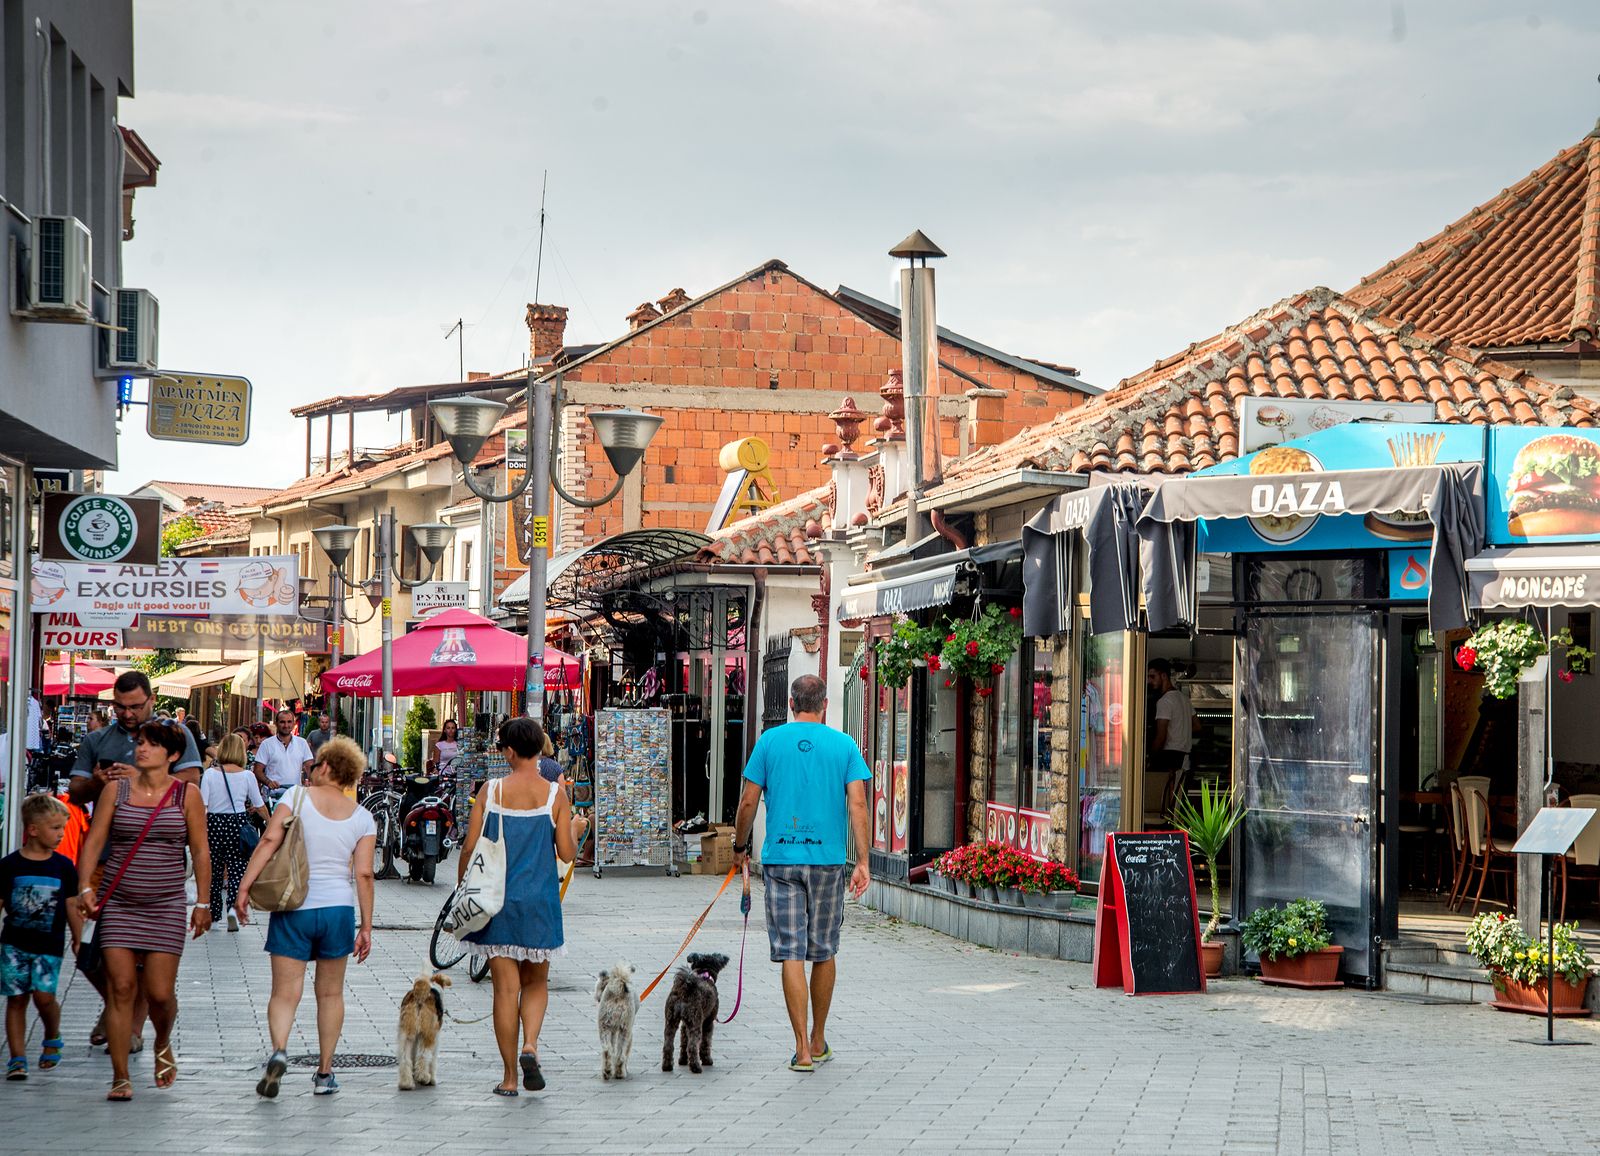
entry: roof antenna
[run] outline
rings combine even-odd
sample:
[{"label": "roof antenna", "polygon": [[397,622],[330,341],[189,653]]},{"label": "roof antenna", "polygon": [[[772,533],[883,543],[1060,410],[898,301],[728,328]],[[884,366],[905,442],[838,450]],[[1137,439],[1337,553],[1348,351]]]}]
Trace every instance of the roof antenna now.
[{"label": "roof antenna", "polygon": [[459,317],[457,321],[445,334],[443,339],[448,340],[451,336],[459,334],[458,347],[458,381],[465,381],[464,366],[464,320]]},{"label": "roof antenna", "polygon": [[534,299],[535,303],[539,302],[540,284],[542,272],[542,253],[545,224],[545,204],[548,181],[548,170],[544,170],[541,191],[541,202],[539,218],[539,239],[536,263],[536,270]]}]

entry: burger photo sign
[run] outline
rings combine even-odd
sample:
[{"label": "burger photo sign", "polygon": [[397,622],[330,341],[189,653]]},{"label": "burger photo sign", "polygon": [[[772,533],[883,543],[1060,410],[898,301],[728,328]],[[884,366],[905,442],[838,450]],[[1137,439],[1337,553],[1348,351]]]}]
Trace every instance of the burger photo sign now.
[{"label": "burger photo sign", "polygon": [[1493,480],[1490,496],[1489,524],[1490,538],[1507,542],[1600,540],[1600,444],[1595,431],[1565,428],[1558,431],[1502,428],[1493,431],[1490,470]]}]

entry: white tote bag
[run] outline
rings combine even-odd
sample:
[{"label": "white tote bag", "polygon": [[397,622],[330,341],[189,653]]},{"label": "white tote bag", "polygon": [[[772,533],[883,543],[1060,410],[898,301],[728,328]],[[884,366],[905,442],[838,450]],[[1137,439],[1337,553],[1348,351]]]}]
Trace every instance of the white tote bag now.
[{"label": "white tote bag", "polygon": [[[498,814],[497,797],[500,783],[496,779],[485,794],[485,813],[480,835],[460,884],[451,898],[444,922],[445,930],[458,938],[482,929],[502,909],[505,899],[506,858],[503,837],[503,820]],[[495,839],[487,837],[491,815],[495,818]]]}]

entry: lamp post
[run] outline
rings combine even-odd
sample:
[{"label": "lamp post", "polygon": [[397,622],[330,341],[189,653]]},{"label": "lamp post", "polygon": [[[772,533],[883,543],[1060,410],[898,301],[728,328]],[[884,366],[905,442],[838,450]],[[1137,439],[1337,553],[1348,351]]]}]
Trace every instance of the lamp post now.
[{"label": "lamp post", "polygon": [[[356,541],[357,531],[353,526],[335,525],[313,530],[312,535],[330,562],[330,599],[332,604],[330,618],[330,665],[336,667],[341,663],[343,655],[343,605],[346,586],[354,586],[344,576],[344,567]],[[329,693],[327,707],[332,726],[338,729],[337,693]]]},{"label": "lamp post", "polygon": [[544,713],[544,675],[543,656],[547,599],[549,510],[551,488],[568,504],[586,509],[602,506],[616,498],[629,474],[636,468],[663,420],[660,416],[632,409],[600,411],[588,415],[595,434],[617,477],[614,486],[601,498],[587,499],[569,494],[559,482],[559,419],[564,378],[558,371],[553,382],[529,370],[525,392],[528,463],[522,482],[504,495],[483,488],[472,478],[471,463],[509,406],[486,398],[463,397],[429,402],[429,408],[462,467],[467,488],[484,502],[512,502],[531,487],[529,577],[525,714],[542,721]]},{"label": "lamp post", "polygon": [[[448,525],[436,522],[411,526],[410,532],[427,568],[413,580],[400,575],[394,553],[395,513],[391,508],[378,515],[376,554],[381,616],[382,703],[381,708],[381,751],[387,754],[393,750],[394,705],[392,651],[393,639],[392,598],[396,580],[403,589],[412,589],[430,579],[455,531]],[[314,530],[313,534],[332,565],[339,581],[344,582],[342,570],[358,531],[351,525],[335,525]]]}]

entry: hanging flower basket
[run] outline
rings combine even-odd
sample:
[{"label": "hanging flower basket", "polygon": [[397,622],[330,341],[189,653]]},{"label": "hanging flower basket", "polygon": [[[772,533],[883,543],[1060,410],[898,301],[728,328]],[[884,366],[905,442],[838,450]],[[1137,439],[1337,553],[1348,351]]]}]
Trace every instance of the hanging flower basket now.
[{"label": "hanging flower basket", "polygon": [[[879,684],[896,688],[904,686],[917,666],[926,666],[931,670],[938,671],[938,652],[941,644],[941,632],[933,626],[923,626],[904,618],[897,622],[892,633],[875,644]],[[861,673],[864,681],[869,671],[864,666]]]},{"label": "hanging flower basket", "polygon": [[1564,682],[1570,682],[1575,674],[1587,672],[1596,655],[1592,650],[1574,643],[1570,630],[1565,628],[1554,633],[1547,642],[1541,631],[1531,622],[1507,618],[1482,627],[1455,651],[1457,665],[1464,671],[1481,673],[1485,681],[1484,692],[1498,699],[1511,698],[1517,691],[1518,684],[1539,661],[1550,654],[1552,644],[1565,650],[1566,663],[1557,676]]},{"label": "hanging flower basket", "polygon": [[993,692],[988,680],[994,675],[1003,672],[1006,663],[1017,650],[1022,639],[1021,612],[1015,608],[1007,610],[991,604],[973,618],[950,621],[939,657],[949,680],[966,677],[975,684],[980,697],[987,697]]}]

